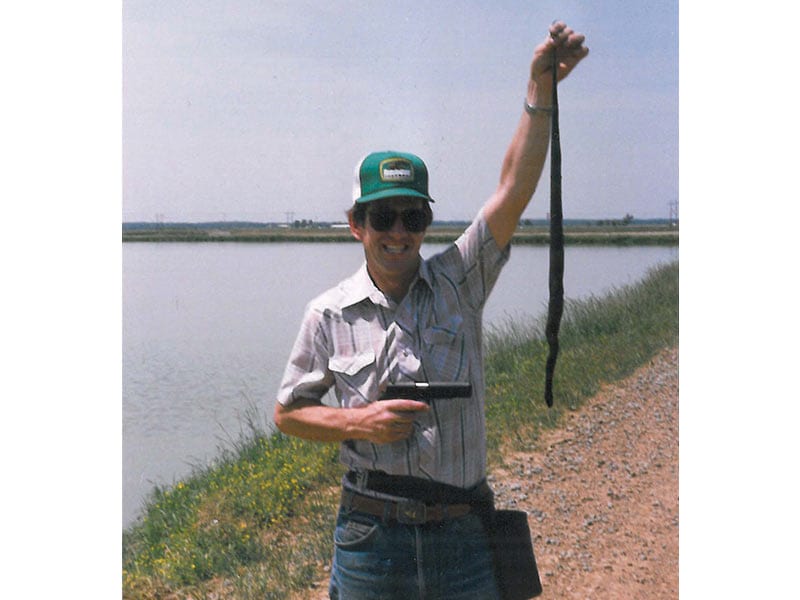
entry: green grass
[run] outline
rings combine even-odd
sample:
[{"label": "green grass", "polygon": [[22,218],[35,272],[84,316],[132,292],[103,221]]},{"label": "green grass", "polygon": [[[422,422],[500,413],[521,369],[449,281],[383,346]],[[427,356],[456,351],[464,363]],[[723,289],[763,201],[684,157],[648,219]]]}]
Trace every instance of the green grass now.
[{"label": "green grass", "polygon": [[[215,465],[197,470],[193,475],[171,487],[154,489],[141,519],[123,534],[123,597],[134,599],[164,598],[177,590],[202,598],[210,590],[222,598],[284,598],[314,581],[331,554],[330,540],[336,508],[336,489],[342,470],[335,445],[313,443],[272,433],[252,416],[247,419],[247,429],[231,447],[223,450]],[[543,428],[556,427],[564,410],[575,409],[604,383],[625,377],[663,348],[678,344],[678,267],[677,263],[652,270],[641,284],[621,288],[604,297],[568,303],[561,329],[561,349],[555,375],[555,408],[547,409],[543,397],[543,375],[547,347],[542,335],[543,323],[513,321],[490,329],[486,335],[487,433],[490,466],[502,461],[501,448],[530,448]]]},{"label": "green grass", "polygon": [[225,451],[215,465],[196,471],[192,476],[170,488],[156,488],[149,498],[142,518],[123,535],[123,584],[127,597],[152,597],[133,593],[151,588],[172,589],[195,584],[215,576],[236,574],[240,567],[266,561],[271,554],[264,535],[270,528],[292,516],[300,501],[308,500],[310,491],[332,483],[337,466],[337,449],[334,445],[314,444],[280,434],[270,435],[265,429],[255,427],[250,420],[251,432]]},{"label": "green grass", "polygon": [[647,277],[637,285],[620,288],[601,298],[594,297],[581,301],[568,301],[560,330],[560,349],[554,379],[554,408],[547,408],[544,399],[544,376],[547,345],[543,338],[544,322],[508,322],[487,332],[486,376],[487,380],[487,438],[491,461],[499,461],[498,450],[502,444],[517,441],[516,447],[529,447],[542,427],[555,427],[563,410],[577,408],[584,400],[597,392],[602,384],[625,377],[662,349],[678,343],[678,264],[674,263],[649,272]]}]

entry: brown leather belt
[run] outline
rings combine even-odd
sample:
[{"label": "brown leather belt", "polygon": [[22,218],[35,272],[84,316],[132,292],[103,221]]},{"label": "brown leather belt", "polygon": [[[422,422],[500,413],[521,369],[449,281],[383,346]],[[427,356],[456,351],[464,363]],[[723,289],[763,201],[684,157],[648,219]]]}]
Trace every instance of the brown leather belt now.
[{"label": "brown leather belt", "polygon": [[472,506],[468,504],[426,504],[417,500],[405,499],[396,501],[373,498],[361,495],[348,490],[343,490],[342,494],[341,505],[344,510],[360,512],[381,518],[386,521],[393,520],[402,524],[417,525],[443,521],[462,517],[472,512]]}]

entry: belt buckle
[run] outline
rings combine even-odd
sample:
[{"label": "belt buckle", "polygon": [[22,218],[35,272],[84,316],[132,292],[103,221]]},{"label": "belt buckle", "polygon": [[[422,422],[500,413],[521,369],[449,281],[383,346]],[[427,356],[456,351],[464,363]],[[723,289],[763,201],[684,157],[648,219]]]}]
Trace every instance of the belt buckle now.
[{"label": "belt buckle", "polygon": [[423,502],[409,500],[398,503],[397,508],[397,521],[402,524],[411,525],[417,525],[426,523],[426,517],[427,507]]}]

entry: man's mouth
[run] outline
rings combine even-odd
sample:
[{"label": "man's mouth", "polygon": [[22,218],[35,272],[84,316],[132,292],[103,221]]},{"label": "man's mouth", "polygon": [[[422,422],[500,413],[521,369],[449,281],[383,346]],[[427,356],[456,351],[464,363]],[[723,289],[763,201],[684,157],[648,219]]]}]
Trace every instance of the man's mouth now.
[{"label": "man's mouth", "polygon": [[408,245],[391,245],[383,244],[383,250],[389,254],[401,254],[407,249]]}]

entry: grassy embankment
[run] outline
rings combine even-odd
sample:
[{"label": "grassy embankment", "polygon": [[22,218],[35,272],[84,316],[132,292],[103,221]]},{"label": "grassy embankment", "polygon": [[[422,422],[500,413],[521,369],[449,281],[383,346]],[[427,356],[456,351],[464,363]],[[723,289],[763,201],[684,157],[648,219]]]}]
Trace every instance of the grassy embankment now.
[{"label": "grassy embankment", "polygon": [[[187,225],[168,225],[150,226],[133,229],[123,229],[122,242],[242,242],[263,243],[270,242],[356,242],[347,228],[311,228],[221,227],[215,228]],[[678,229],[667,225],[589,225],[583,226],[566,224],[565,229],[565,244],[589,245],[678,245]],[[514,244],[544,245],[549,243],[549,233],[546,226],[521,226],[514,235]],[[463,232],[463,228],[444,225],[433,225],[426,234],[426,243],[450,243]]]},{"label": "grassy embankment", "polygon": [[[313,444],[279,435],[269,435],[252,421],[236,446],[223,451],[218,461],[169,489],[155,489],[141,520],[123,534],[123,590],[125,599],[165,598],[178,589],[197,598],[212,590],[221,598],[285,598],[313,582],[330,556],[337,487],[341,472],[333,445]],[[556,372],[556,407],[547,410],[543,398],[543,375],[546,350],[541,324],[512,322],[487,333],[487,420],[490,465],[501,462],[501,449],[531,447],[542,428],[558,426],[562,412],[577,407],[604,383],[625,377],[661,349],[678,343],[678,264],[655,269],[640,285],[622,288],[605,297],[568,304],[561,330],[561,351]]]}]

